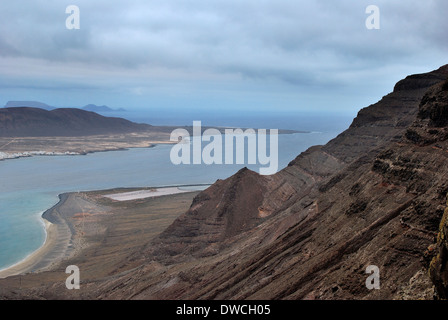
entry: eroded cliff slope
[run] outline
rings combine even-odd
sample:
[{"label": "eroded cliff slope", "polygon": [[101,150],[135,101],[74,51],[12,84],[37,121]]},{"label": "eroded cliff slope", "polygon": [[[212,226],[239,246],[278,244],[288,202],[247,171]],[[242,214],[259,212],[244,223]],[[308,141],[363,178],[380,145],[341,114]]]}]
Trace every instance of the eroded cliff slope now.
[{"label": "eroded cliff slope", "polygon": [[[300,155],[283,170],[274,176],[262,177],[248,170],[242,170],[229,179],[217,183],[197,196],[190,209],[163,233],[146,247],[141,272],[118,277],[97,294],[103,298],[119,298],[258,299],[356,299],[433,298],[433,285],[426,272],[436,252],[435,243],[448,189],[448,150],[446,121],[447,97],[445,81],[448,76],[448,65],[430,73],[410,76],[396,84],[393,92],[377,103],[361,110],[349,129],[324,146],[313,147]],[[368,265],[379,266],[381,281],[381,290],[368,290],[365,285],[366,275],[365,270]],[[127,283],[119,290],[111,290],[118,283]]]},{"label": "eroded cliff slope", "polygon": [[[76,293],[78,298],[124,299],[406,299],[442,297],[446,288],[446,219],[441,221],[446,205],[448,169],[448,101],[447,90],[448,64],[433,72],[410,76],[396,84],[394,91],[377,103],[361,110],[348,129],[324,146],[315,146],[300,155],[283,170],[272,176],[262,176],[244,168],[230,178],[218,182],[196,196],[188,211],[183,214],[166,230],[140,250],[128,256],[134,268],[102,279],[84,282],[82,291]],[[59,283],[27,292],[28,296],[47,297],[51,290],[51,296],[72,297]],[[369,264],[379,267],[381,285],[379,290],[366,289],[366,268]]]}]

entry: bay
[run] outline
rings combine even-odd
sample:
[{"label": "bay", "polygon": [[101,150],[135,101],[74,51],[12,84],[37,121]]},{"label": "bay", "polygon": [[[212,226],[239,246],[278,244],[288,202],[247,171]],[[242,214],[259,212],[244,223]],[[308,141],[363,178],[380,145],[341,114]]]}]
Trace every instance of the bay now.
[{"label": "bay", "polygon": [[[152,148],[141,148],[108,152],[101,152],[80,156],[40,156],[0,161],[0,270],[17,263],[36,250],[44,243],[46,235],[41,216],[43,212],[58,202],[58,195],[67,192],[98,190],[122,187],[155,187],[198,184],[211,184],[218,179],[224,179],[230,176],[246,165],[173,165],[170,160],[171,145],[158,145]],[[324,144],[336,136],[337,131],[279,135],[279,170],[283,168],[299,154],[311,146]],[[247,165],[248,168],[258,172],[259,165]]]}]

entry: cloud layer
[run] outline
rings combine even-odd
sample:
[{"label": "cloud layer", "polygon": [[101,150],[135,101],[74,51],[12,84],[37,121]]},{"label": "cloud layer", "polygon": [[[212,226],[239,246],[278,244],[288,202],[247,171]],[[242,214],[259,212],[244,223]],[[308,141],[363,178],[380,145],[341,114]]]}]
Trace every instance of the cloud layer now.
[{"label": "cloud layer", "polygon": [[[444,0],[415,1],[379,0],[374,3],[381,9],[381,30],[367,30],[365,26],[365,9],[371,1],[347,0],[332,1],[240,0],[132,1],[78,0],[71,3],[55,0],[17,1],[0,3],[2,20],[0,30],[0,82],[2,99],[10,100],[4,95],[48,95],[52,92],[56,103],[61,103],[65,92],[72,92],[70,103],[84,104],[88,102],[111,103],[98,101],[109,95],[119,104],[130,100],[138,107],[161,103],[171,95],[179,95],[179,100],[172,98],[172,104],[179,106],[187,97],[197,101],[199,96],[219,99],[229,95],[243,107],[245,98],[249,108],[258,103],[257,92],[262,97],[271,92],[268,102],[275,103],[275,97],[283,96],[283,108],[311,106],[325,109],[333,98],[344,97],[349,91],[371,100],[383,90],[390,90],[393,83],[409,73],[429,71],[445,63],[448,43],[446,39],[448,2]],[[65,7],[73,3],[81,9],[81,30],[66,30],[65,25]],[[339,109],[351,100],[333,101]],[[322,100],[322,90],[333,96]],[[92,101],[84,101],[86,94]],[[82,91],[91,88],[88,94]]]}]

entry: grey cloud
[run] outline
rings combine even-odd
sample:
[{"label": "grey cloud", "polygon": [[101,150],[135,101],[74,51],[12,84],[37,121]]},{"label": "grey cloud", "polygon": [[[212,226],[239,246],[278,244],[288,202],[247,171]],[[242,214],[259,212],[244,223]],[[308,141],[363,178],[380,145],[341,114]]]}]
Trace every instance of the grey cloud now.
[{"label": "grey cloud", "polygon": [[446,39],[448,2],[444,0],[423,1],[411,0],[405,2],[380,0],[375,1],[381,10],[381,30],[370,31],[365,28],[365,8],[372,2],[365,0],[306,0],[237,0],[134,1],[79,0],[75,2],[81,9],[81,30],[65,30],[65,3],[57,0],[17,0],[0,3],[0,11],[3,15],[0,30],[0,57],[27,58],[39,59],[51,63],[82,64],[92,72],[120,68],[135,70],[136,77],[150,68],[173,70],[179,73],[200,72],[219,75],[234,74],[250,79],[278,79],[287,85],[307,87],[314,86],[329,86],[333,88],[356,85],[360,78],[370,73],[379,81],[404,65],[415,67],[437,67],[448,45]]},{"label": "grey cloud", "polygon": [[[84,61],[87,55],[92,63],[103,62],[128,65],[157,64],[177,67],[181,66],[212,67],[217,64],[225,66],[228,61],[215,48],[225,47],[236,51],[245,46],[250,47],[261,69],[268,63],[274,64],[283,61],[291,52],[299,55],[304,52],[324,49],[340,53],[340,57],[360,54],[359,58],[374,59],[387,55],[404,54],[407,47],[402,45],[402,37],[410,39],[408,45],[431,42],[434,46],[447,43],[441,40],[447,22],[441,17],[429,20],[425,16],[437,16],[438,11],[447,6],[442,0],[432,2],[433,6],[417,1],[409,1],[404,5],[390,4],[384,1],[377,1],[383,15],[383,29],[377,39],[371,37],[364,28],[364,1],[227,1],[217,0],[212,2],[196,1],[166,1],[162,3],[141,1],[131,1],[117,5],[109,1],[78,1],[82,18],[82,27],[80,31],[71,32],[64,29],[65,14],[63,5],[55,1],[48,2],[40,0],[31,2],[16,1],[0,5],[12,8],[3,23],[14,26],[14,47],[22,56],[47,59],[79,59]],[[275,52],[275,58],[266,62],[256,54],[261,51]],[[77,50],[86,54],[72,55]],[[240,57],[229,57],[234,61]],[[206,64],[211,61],[212,66]]]}]

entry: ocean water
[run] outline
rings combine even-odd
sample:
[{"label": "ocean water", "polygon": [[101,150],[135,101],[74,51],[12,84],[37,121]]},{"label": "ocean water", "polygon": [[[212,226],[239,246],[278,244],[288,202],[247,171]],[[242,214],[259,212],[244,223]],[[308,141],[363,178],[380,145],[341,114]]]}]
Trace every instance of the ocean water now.
[{"label": "ocean water", "polygon": [[[0,270],[18,262],[37,249],[44,243],[46,235],[41,216],[44,211],[56,204],[60,193],[69,192],[108,189],[118,187],[157,187],[173,185],[200,184],[211,184],[217,180],[229,177],[245,165],[173,165],[170,160],[171,145],[158,145],[152,148],[139,148],[120,151],[102,152],[79,156],[40,156],[3,161],[0,161]],[[279,170],[284,167],[299,154],[312,145],[324,144],[336,136],[339,131],[319,132],[279,135]],[[251,169],[258,172],[259,165],[247,165]]]}]

